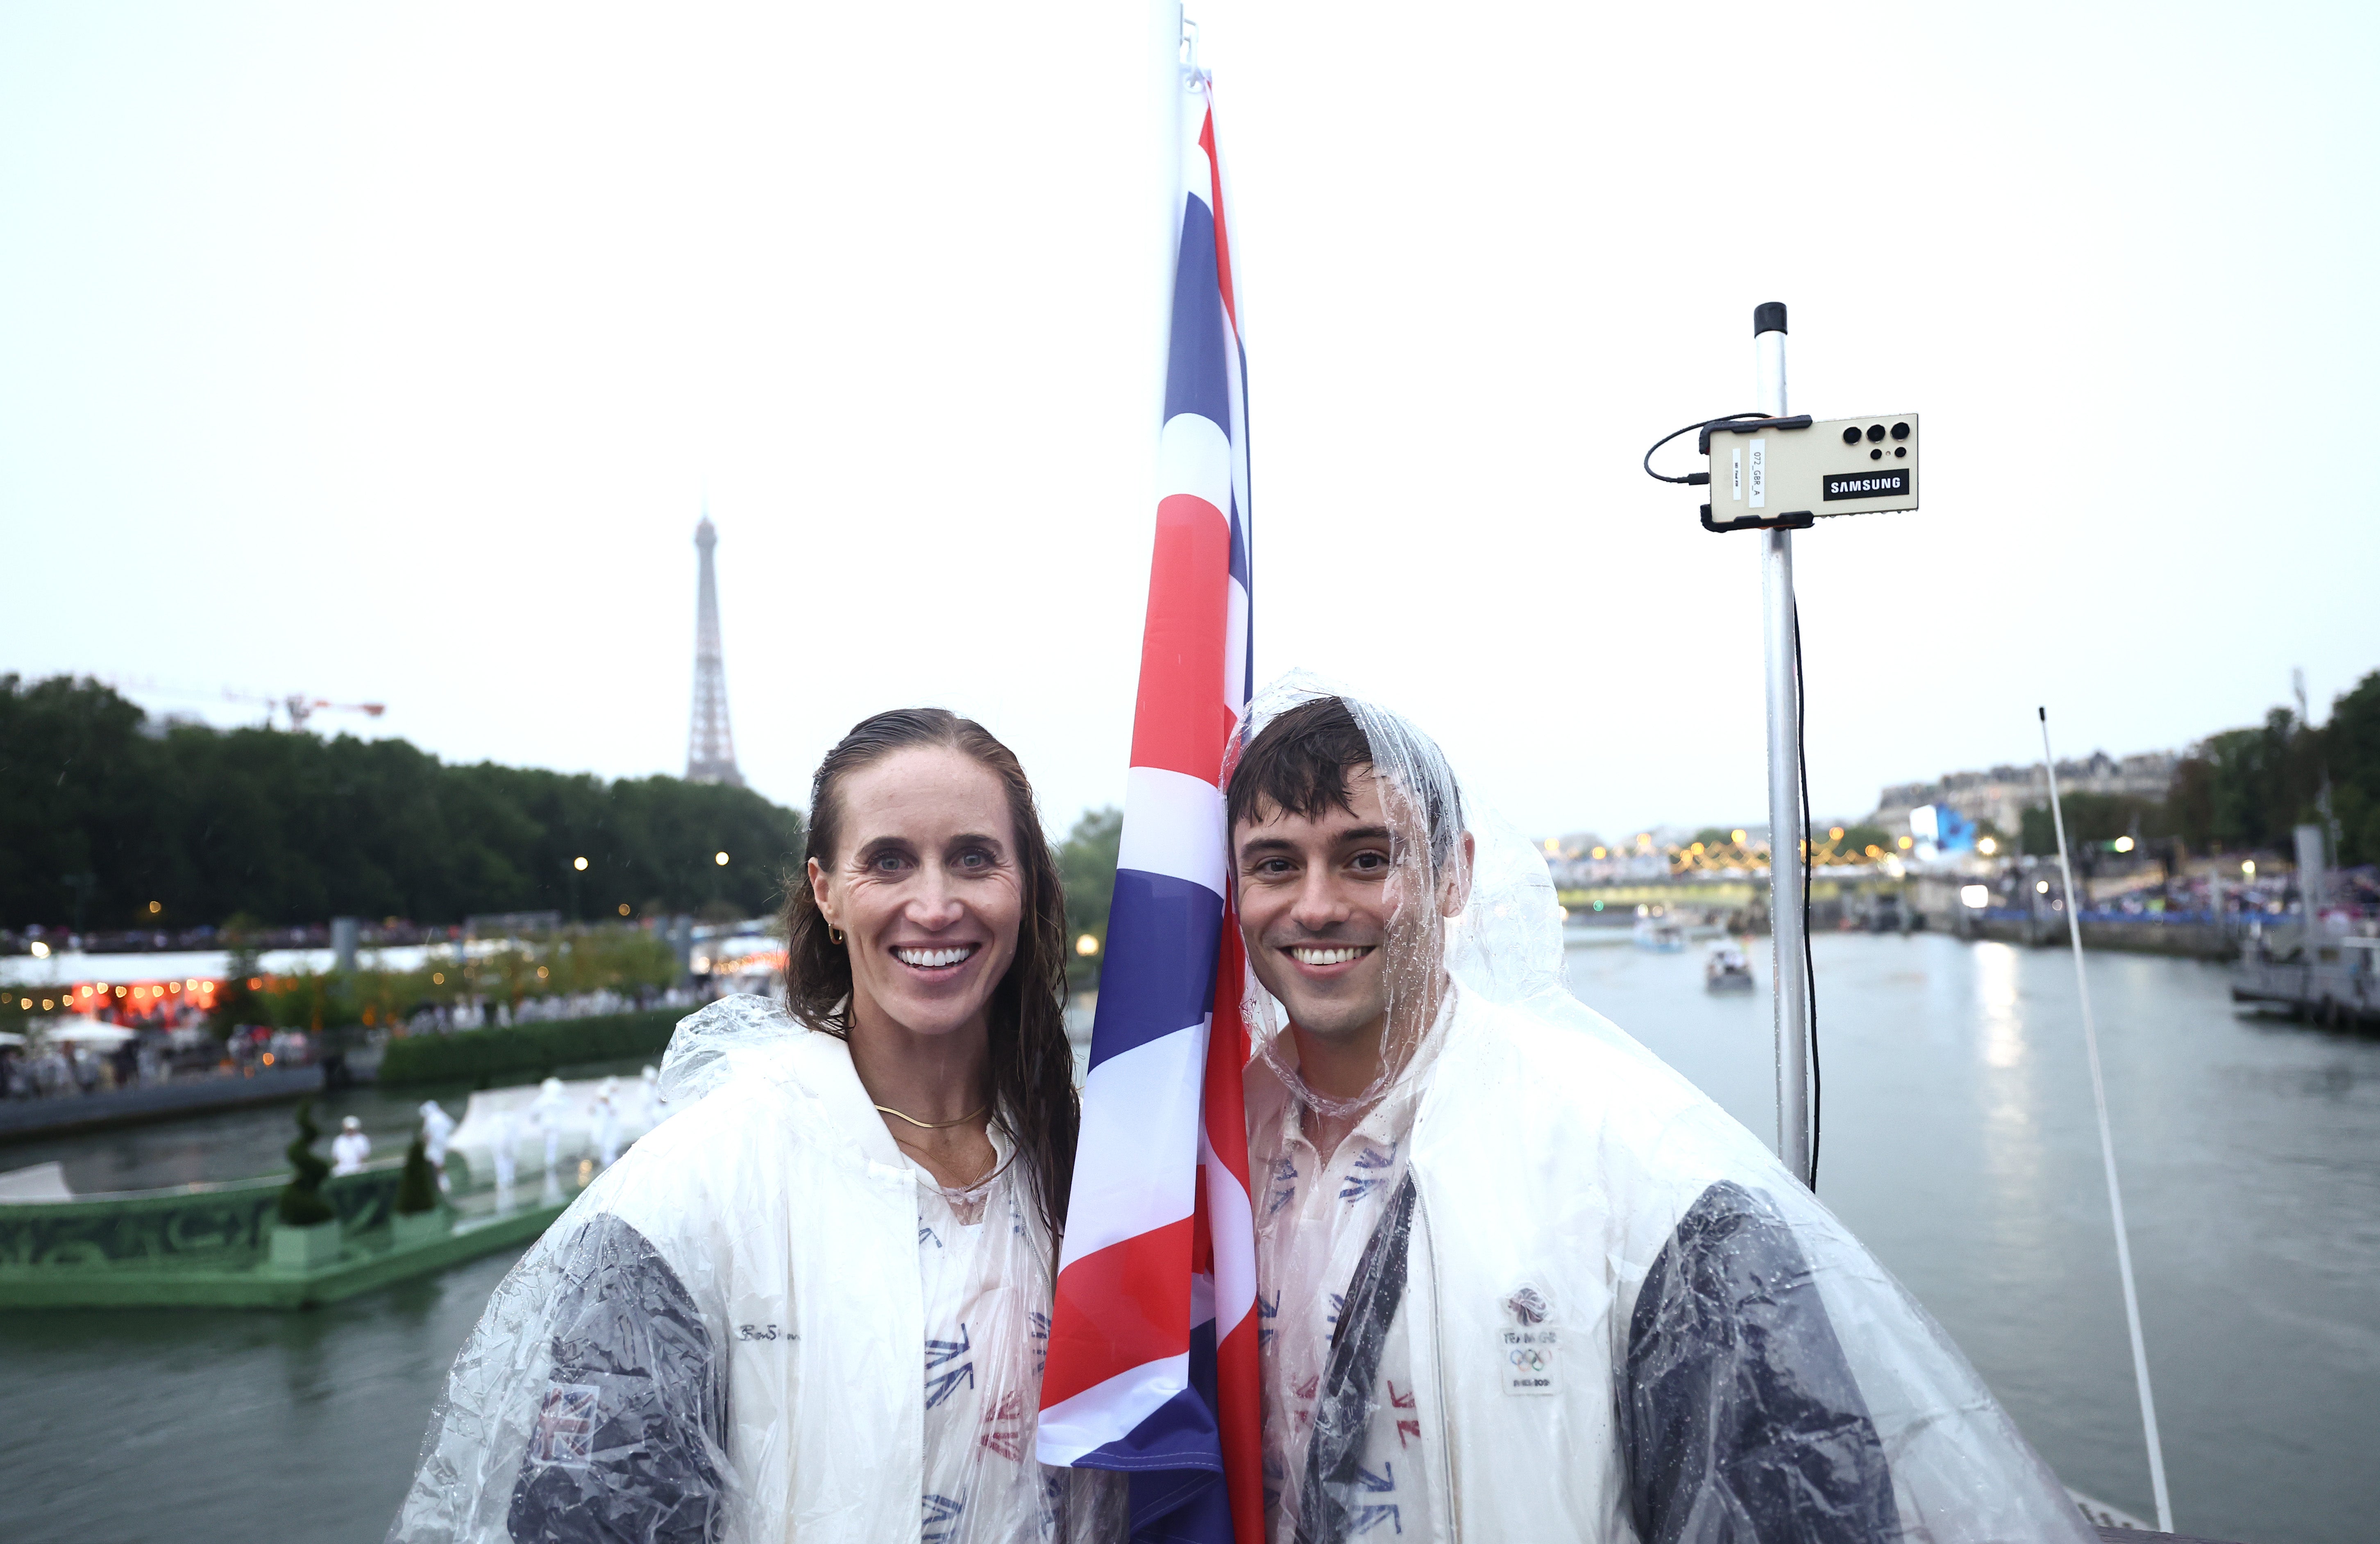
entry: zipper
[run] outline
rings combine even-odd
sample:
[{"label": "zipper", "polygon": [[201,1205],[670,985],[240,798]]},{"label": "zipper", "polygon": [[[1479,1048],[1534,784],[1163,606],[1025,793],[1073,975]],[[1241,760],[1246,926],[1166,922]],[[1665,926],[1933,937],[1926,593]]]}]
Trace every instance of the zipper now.
[{"label": "zipper", "polygon": [[1447,1371],[1444,1359],[1445,1333],[1440,1307],[1441,1287],[1436,1262],[1434,1229],[1430,1226],[1425,1192],[1417,1180],[1415,1194],[1415,1214],[1423,1242],[1429,1289],[1433,1401],[1440,1454],[1442,1491],[1445,1497],[1449,1540],[1458,1544],[1462,1536],[1461,1514],[1455,1476],[1451,1427],[1446,1411]]}]

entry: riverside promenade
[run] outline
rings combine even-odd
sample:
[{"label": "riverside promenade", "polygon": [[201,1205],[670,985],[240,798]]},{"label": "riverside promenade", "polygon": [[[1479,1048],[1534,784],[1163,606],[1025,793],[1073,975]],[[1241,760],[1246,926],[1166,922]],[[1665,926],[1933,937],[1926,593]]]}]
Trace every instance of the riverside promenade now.
[{"label": "riverside promenade", "polygon": [[54,1137],[298,1099],[325,1089],[325,1073],[321,1065],[251,1069],[244,1076],[217,1076],[180,1079],[153,1086],[32,1099],[0,1100],[0,1142]]}]

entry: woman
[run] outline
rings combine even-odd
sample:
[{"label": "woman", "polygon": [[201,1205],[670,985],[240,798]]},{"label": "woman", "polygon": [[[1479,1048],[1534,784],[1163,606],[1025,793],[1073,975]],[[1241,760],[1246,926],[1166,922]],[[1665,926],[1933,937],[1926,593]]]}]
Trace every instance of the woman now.
[{"label": "woman", "polygon": [[602,1174],[502,1285],[455,1368],[391,1539],[997,1541],[1080,1537],[1091,1492],[1034,1462],[1033,1438],[1057,1238],[1070,1185],[1078,1109],[1062,1024],[1063,894],[1026,776],[1012,754],[978,725],[941,710],[905,710],[864,720],[828,755],[813,779],[806,869],[787,900],[787,1003],[723,998],[679,1025],[660,1081],[674,1114]]}]

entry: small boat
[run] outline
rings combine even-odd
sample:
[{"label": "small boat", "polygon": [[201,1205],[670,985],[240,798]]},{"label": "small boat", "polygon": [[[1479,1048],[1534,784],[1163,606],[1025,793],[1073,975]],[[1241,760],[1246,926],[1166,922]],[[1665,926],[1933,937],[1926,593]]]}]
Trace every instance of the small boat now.
[{"label": "small boat", "polygon": [[2315,932],[2279,954],[2260,932],[2252,941],[2241,960],[2231,968],[2230,996],[2234,1002],[2271,1005],[2326,1027],[2344,1027],[2380,1020],[2380,938]]},{"label": "small boat", "polygon": [[1634,925],[1632,940],[1637,948],[1653,952],[1667,953],[1683,952],[1685,945],[1684,930],[1677,921],[1667,916],[1649,915],[1641,918]]},{"label": "small boat", "polygon": [[1755,983],[1746,956],[1742,949],[1732,941],[1722,941],[1712,945],[1706,958],[1705,974],[1706,991],[1713,992],[1733,992],[1753,991]]}]

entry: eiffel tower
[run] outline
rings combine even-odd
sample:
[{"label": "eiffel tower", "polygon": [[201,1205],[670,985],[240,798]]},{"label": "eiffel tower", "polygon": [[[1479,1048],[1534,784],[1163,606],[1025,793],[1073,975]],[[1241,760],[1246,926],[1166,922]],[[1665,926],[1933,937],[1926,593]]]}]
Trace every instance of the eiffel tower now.
[{"label": "eiffel tower", "polygon": [[735,762],[725,687],[715,581],[713,552],[718,539],[706,510],[697,528],[694,541],[699,554],[697,640],[693,706],[686,781],[741,787],[745,784]]}]

